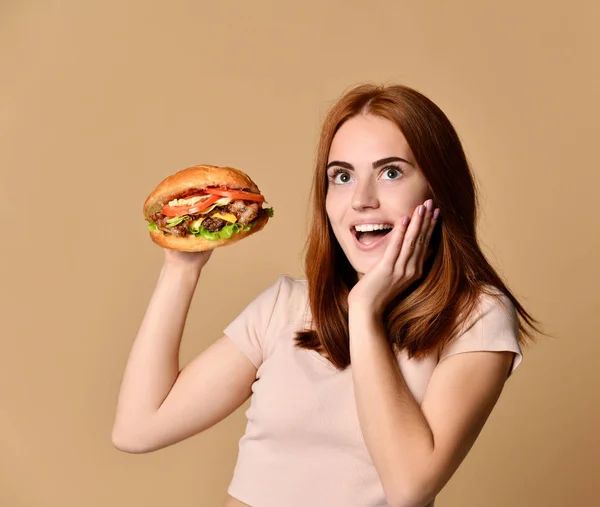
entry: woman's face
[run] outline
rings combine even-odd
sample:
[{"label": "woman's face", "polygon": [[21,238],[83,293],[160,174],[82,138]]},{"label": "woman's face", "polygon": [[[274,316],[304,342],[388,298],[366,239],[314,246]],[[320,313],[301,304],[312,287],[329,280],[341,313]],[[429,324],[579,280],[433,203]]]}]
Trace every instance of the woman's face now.
[{"label": "woman's face", "polygon": [[381,117],[372,115],[360,115],[352,118],[342,125],[333,139],[328,158],[327,172],[328,186],[326,200],[326,210],[335,236],[350,263],[360,276],[368,271],[382,256],[388,242],[387,231],[398,224],[405,215],[411,217],[416,207],[431,197],[429,185],[415,161],[406,139],[395,123]]}]

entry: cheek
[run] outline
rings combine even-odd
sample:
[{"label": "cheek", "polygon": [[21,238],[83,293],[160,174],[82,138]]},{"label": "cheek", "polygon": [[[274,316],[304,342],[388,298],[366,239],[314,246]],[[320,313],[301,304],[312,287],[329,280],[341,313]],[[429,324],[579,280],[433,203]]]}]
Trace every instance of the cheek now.
[{"label": "cheek", "polygon": [[343,212],[340,208],[338,200],[327,197],[325,204],[325,208],[327,215],[327,217],[335,239],[340,245],[343,240],[341,236]]},{"label": "cheek", "polygon": [[339,206],[336,206],[336,201],[329,193],[326,198],[325,205],[325,209],[328,217],[331,223],[332,227],[336,227],[337,223],[341,218],[338,210]]},{"label": "cheek", "polygon": [[399,209],[398,211],[398,215],[412,217],[417,207],[424,202],[424,198],[423,200],[413,199],[410,203],[406,204]]},{"label": "cheek", "polygon": [[326,195],[325,204],[325,209],[328,216],[331,216],[331,208],[330,204],[331,198],[330,200],[329,194]]},{"label": "cheek", "polygon": [[412,217],[413,214],[418,206],[422,204],[430,197],[428,191],[422,188],[418,188],[413,190],[405,192],[401,197],[395,196],[391,197],[387,200],[395,216],[400,217],[407,216]]}]

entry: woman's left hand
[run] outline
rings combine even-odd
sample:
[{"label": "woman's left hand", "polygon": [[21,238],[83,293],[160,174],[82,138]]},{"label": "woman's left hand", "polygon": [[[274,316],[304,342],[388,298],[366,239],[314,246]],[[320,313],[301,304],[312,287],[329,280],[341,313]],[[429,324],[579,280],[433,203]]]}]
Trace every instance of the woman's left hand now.
[{"label": "woman's left hand", "polygon": [[429,242],[433,231],[439,217],[439,209],[433,210],[433,203],[431,199],[416,208],[410,221],[406,216],[389,234],[389,242],[382,257],[359,281],[351,290],[348,297],[349,308],[359,308],[374,315],[381,316],[387,304],[416,280],[422,276],[424,262],[427,256]]}]

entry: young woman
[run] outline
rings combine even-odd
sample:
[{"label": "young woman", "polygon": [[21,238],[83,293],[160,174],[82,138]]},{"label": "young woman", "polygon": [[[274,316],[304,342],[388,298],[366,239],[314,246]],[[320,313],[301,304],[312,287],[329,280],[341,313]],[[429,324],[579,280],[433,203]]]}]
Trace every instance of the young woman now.
[{"label": "young woman", "polygon": [[251,396],[246,432],[240,442],[239,455],[226,505],[261,507],[321,507],[430,506],[471,448],[498,399],[508,377],[521,362],[524,336],[531,337],[537,323],[521,306],[482,254],[476,239],[476,194],[474,182],[457,133],[442,111],[421,93],[403,86],[360,86],[345,94],[327,115],[321,135],[313,184],[313,221],[306,252],[306,281],[281,276],[263,292],[226,328],[223,335],[180,372],[178,358],[181,337],[194,289],[212,252],[189,254],[167,250],[158,282],[128,359],[120,392],[113,432],[113,443],[125,452],[149,452],[173,444],[205,430],[226,417]]}]

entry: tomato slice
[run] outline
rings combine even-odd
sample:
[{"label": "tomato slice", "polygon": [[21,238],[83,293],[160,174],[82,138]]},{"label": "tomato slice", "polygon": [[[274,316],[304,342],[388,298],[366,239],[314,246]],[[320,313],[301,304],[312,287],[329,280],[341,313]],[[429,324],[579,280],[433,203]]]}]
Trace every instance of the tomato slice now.
[{"label": "tomato slice", "polygon": [[185,215],[198,213],[204,209],[208,207],[220,199],[220,195],[208,195],[205,199],[200,201],[196,203],[191,206],[187,205],[179,206],[169,206],[168,204],[163,206],[162,211],[163,214],[169,217],[176,217]]},{"label": "tomato slice", "polygon": [[256,201],[260,202],[264,202],[264,196],[260,194],[253,193],[239,190],[228,190],[216,188],[207,188],[203,190],[207,193],[213,194],[224,197],[229,197],[235,199]]}]

